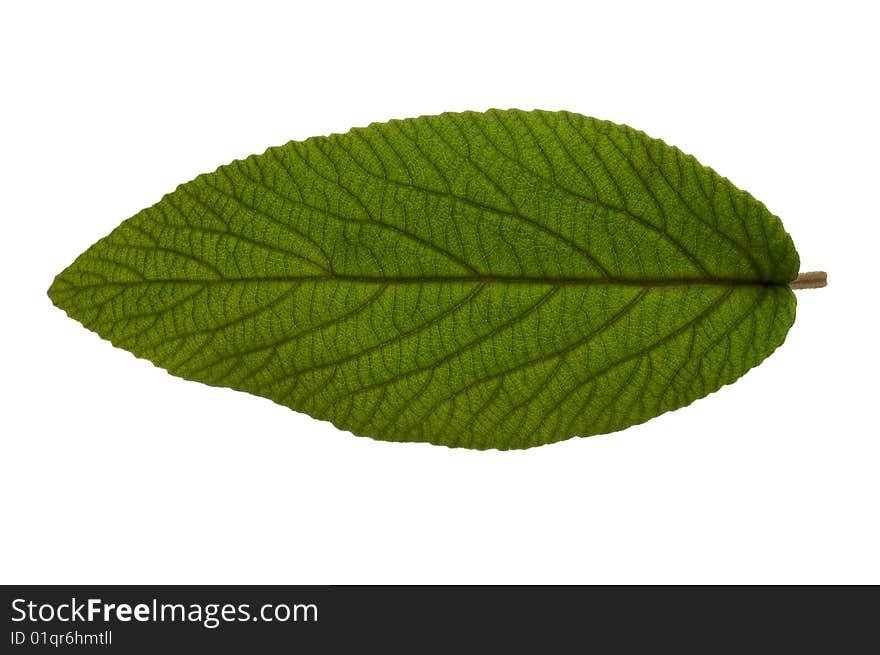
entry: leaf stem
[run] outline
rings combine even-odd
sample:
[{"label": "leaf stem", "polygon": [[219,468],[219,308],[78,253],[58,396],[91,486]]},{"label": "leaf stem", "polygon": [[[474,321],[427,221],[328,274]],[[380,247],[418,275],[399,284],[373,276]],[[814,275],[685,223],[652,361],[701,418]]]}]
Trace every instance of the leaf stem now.
[{"label": "leaf stem", "polygon": [[789,284],[789,287],[794,290],[821,288],[827,286],[827,273],[823,271],[816,271],[812,272],[800,273],[796,279]]}]

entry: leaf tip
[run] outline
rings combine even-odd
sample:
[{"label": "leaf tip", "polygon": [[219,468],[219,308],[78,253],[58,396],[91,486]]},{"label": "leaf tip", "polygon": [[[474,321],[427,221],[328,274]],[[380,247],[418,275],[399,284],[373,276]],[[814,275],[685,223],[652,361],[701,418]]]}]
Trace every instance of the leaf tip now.
[{"label": "leaf tip", "polygon": [[52,282],[48,288],[46,292],[50,300],[56,307],[60,307],[59,302],[59,290],[63,283],[60,279],[60,274],[55,276]]},{"label": "leaf tip", "polygon": [[71,313],[74,308],[72,301],[76,291],[76,285],[69,277],[70,266],[55,276],[46,292],[48,297],[54,306],[63,311],[70,317],[79,320]]}]

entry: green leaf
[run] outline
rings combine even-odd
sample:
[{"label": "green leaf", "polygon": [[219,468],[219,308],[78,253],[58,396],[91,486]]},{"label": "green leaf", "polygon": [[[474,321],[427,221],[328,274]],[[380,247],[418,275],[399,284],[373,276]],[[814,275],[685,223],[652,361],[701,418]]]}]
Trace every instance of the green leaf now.
[{"label": "green leaf", "polygon": [[518,448],[619,430],[688,404],[737,379],[779,347],[795,317],[795,297],[787,284],[798,276],[799,258],[780,221],[754,198],[679,150],[631,128],[566,112],[490,110],[398,120],[274,148],[200,176],[129,219],[89,249],[57,277],[48,294],[68,314],[113,343],[183,378],[258,394],[357,434],[393,441],[421,441],[472,448]]}]

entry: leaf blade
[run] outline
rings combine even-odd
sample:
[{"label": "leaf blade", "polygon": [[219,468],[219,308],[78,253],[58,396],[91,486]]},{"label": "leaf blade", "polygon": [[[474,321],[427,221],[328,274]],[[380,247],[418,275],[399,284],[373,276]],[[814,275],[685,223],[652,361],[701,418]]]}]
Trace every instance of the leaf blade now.
[{"label": "leaf blade", "polygon": [[527,447],[565,438],[617,430],[693,401],[738,378],[779,346],[794,318],[794,296],[785,284],[797,276],[797,253],[779,221],[761,203],[675,149],[631,129],[563,112],[512,111],[445,115],[385,123],[275,148],[200,176],[133,217],[80,256],[51,286],[51,300],[92,330],[181,377],[256,393],[364,436],[485,448]]}]

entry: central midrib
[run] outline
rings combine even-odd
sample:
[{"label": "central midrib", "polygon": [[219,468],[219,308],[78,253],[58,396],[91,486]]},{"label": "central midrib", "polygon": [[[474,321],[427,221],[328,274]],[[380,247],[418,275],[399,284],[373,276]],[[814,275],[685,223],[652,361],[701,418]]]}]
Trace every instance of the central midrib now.
[{"label": "central midrib", "polygon": [[333,275],[310,275],[194,278],[146,278],[142,280],[119,281],[107,282],[108,286],[120,285],[163,284],[215,284],[271,282],[286,283],[316,281],[334,281],[365,284],[397,285],[406,284],[447,284],[461,283],[563,286],[689,287],[702,286],[717,286],[726,287],[749,286],[765,287],[772,286],[788,286],[786,282],[715,278],[647,278],[639,279],[619,278],[541,277],[482,275],[403,276]]}]

